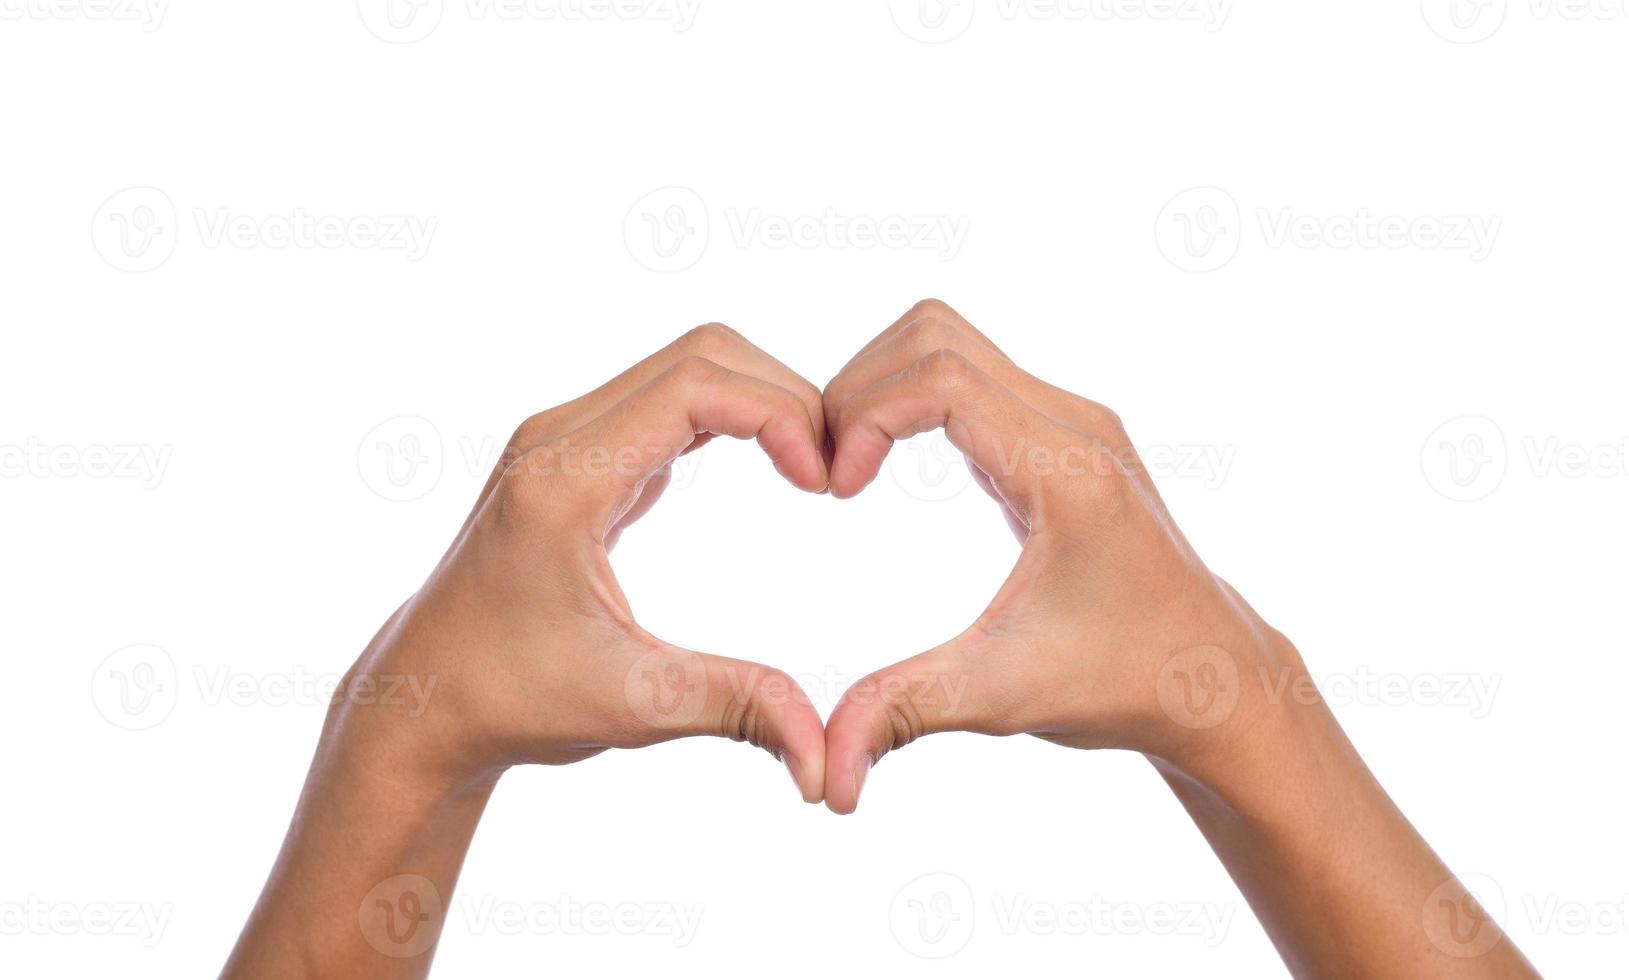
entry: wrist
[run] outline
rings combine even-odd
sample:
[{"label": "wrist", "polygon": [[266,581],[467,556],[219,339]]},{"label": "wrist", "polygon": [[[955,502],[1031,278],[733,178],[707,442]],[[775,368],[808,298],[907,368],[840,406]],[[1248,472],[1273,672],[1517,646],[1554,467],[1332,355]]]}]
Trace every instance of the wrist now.
[{"label": "wrist", "polygon": [[1174,655],[1161,673],[1159,695],[1171,736],[1159,750],[1147,754],[1163,774],[1202,786],[1224,797],[1245,797],[1304,774],[1305,766],[1323,768],[1357,759],[1293,643],[1263,626],[1266,635],[1255,643],[1194,647]]},{"label": "wrist", "polygon": [[1257,704],[1241,709],[1229,731],[1208,739],[1192,739],[1179,754],[1145,754],[1158,771],[1174,785],[1186,785],[1230,809],[1260,813],[1280,805],[1291,805],[1298,796],[1314,793],[1362,765],[1334,717],[1323,702],[1289,701]]},{"label": "wrist", "polygon": [[[282,850],[223,976],[250,978],[264,976],[421,975],[438,939],[463,859],[499,774],[455,778],[403,762],[400,727],[381,726],[354,706],[336,705],[326,725]],[[279,937],[299,936],[297,944]]]},{"label": "wrist", "polygon": [[[313,775],[331,772],[355,787],[375,787],[430,808],[483,788],[488,793],[508,766],[490,763],[471,749],[465,733],[459,730],[447,705],[423,712],[400,701],[361,701],[343,696],[343,686],[327,714],[313,765]],[[396,682],[378,674],[383,683]]]},{"label": "wrist", "polygon": [[471,780],[495,779],[507,766],[495,763],[496,754],[481,733],[483,713],[470,696],[467,675],[446,672],[446,665],[458,661],[445,655],[437,638],[446,633],[433,622],[426,623],[420,596],[415,596],[393,615],[344,676],[334,692],[323,728],[321,749],[346,756],[354,765],[376,767],[398,781],[424,785],[428,789],[450,795]]}]

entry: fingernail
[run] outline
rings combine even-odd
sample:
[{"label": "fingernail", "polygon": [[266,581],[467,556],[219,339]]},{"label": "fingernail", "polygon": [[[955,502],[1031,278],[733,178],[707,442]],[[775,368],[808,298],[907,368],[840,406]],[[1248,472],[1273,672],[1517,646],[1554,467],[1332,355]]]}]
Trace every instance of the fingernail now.
[{"label": "fingernail", "polygon": [[857,803],[872,764],[870,756],[866,754],[854,771],[854,796]]}]

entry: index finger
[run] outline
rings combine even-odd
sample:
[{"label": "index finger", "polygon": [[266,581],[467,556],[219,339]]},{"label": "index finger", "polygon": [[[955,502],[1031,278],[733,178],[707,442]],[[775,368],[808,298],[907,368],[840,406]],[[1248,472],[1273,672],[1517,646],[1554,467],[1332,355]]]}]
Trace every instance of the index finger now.
[{"label": "index finger", "polygon": [[1061,446],[1085,437],[1064,430],[957,352],[941,349],[845,400],[834,420],[832,430],[835,446],[830,487],[837,498],[853,497],[874,479],[894,442],[941,426],[947,437],[990,480],[1014,514],[1027,522],[1040,488],[1034,473],[1023,465],[1025,452],[1034,447]]},{"label": "index finger", "polygon": [[792,392],[759,378],[742,374],[703,358],[684,358],[643,385],[598,418],[563,438],[554,449],[555,454],[594,452],[611,463],[608,469],[617,506],[626,506],[649,479],[683,453],[701,433],[755,439],[781,474],[800,489],[818,493],[827,487],[828,473],[819,437],[804,403]]}]

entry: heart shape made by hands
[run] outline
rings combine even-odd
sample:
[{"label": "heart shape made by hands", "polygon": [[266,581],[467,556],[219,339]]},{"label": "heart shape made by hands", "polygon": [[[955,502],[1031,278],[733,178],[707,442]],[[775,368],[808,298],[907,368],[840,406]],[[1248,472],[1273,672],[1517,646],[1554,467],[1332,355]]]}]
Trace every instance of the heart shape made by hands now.
[{"label": "heart shape made by hands", "polygon": [[[1171,519],[1114,412],[1029,375],[948,306],[931,300],[919,304],[871,341],[820,392],[725,327],[703,328],[708,357],[732,371],[763,370],[767,379],[796,392],[809,413],[815,442],[825,444],[820,484],[836,498],[854,497],[875,479],[895,442],[938,428],[964,456],[973,480],[996,501],[1023,549],[994,599],[955,638],[867,676],[844,693],[824,726],[792,678],[771,668],[663,647],[647,655],[628,676],[628,701],[646,721],[688,734],[698,718],[716,721],[713,732],[759,743],[786,760],[807,800],[823,799],[836,813],[853,812],[870,768],[885,754],[929,733],[957,730],[997,735],[1029,733],[1069,746],[1128,748],[1160,755],[1187,749],[1192,736],[1226,721],[1238,699],[1238,668],[1230,651],[1258,644],[1263,627],[1224,584],[1204,570]],[[810,461],[766,423],[728,434],[754,434],[788,480],[811,490]],[[625,511],[636,516],[652,503],[649,491]],[[694,449],[721,430],[699,426]]]}]

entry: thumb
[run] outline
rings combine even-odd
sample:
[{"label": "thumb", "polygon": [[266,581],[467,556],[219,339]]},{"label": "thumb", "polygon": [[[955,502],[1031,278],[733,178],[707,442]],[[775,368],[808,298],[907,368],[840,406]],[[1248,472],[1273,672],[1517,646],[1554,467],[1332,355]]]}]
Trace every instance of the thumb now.
[{"label": "thumb", "polygon": [[825,744],[823,724],[806,693],[787,673],[761,664],[698,653],[664,644],[641,657],[628,672],[624,694],[633,713],[651,730],[651,742],[701,735],[720,736],[762,747],[785,764],[806,803],[821,802],[825,780]]},{"label": "thumb", "polygon": [[874,673],[853,685],[843,696],[827,723],[826,738],[825,802],[835,814],[853,813],[870,769],[886,753],[904,746],[925,734],[956,730],[987,731],[989,726],[978,718],[968,696],[971,682],[966,634],[944,645]]}]

